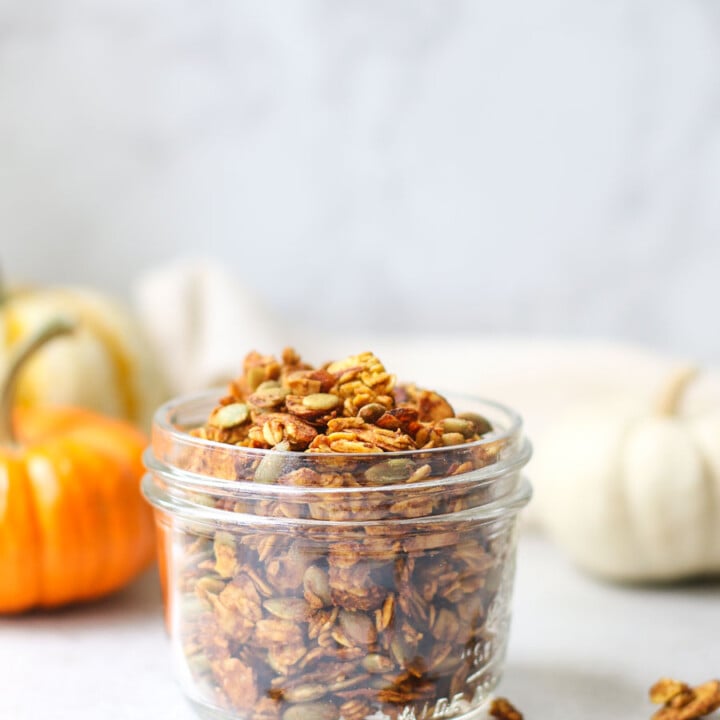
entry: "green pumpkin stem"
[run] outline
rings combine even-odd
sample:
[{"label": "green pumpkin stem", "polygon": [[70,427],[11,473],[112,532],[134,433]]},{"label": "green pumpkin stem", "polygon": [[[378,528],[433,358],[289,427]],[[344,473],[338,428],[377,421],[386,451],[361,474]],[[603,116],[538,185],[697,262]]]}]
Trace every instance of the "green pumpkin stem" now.
[{"label": "green pumpkin stem", "polygon": [[13,348],[0,388],[0,445],[17,445],[17,439],[14,431],[12,418],[15,396],[20,375],[25,364],[32,356],[49,342],[58,337],[70,334],[75,330],[75,323],[63,317],[56,317],[49,320],[36,331]]}]

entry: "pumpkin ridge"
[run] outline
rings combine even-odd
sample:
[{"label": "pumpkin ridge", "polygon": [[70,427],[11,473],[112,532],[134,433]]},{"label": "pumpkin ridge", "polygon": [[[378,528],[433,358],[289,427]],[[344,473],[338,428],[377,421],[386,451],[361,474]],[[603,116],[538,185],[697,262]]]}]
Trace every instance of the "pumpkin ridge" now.
[{"label": "pumpkin ridge", "polygon": [[[4,460],[4,468],[0,467],[0,472],[4,471],[6,479],[4,491],[4,502],[0,503],[0,566],[3,570],[3,580],[0,584],[0,612],[21,612],[37,604],[40,597],[42,579],[37,554],[39,546],[39,533],[38,522],[26,467],[16,450],[10,449]],[[24,554],[22,546],[25,542]]]},{"label": "pumpkin ridge", "polygon": [[[623,461],[628,447],[631,434],[640,426],[642,418],[638,416],[628,420],[623,429],[619,445],[614,455],[617,470],[614,475],[618,496],[621,500],[621,511],[625,522],[621,524],[627,534],[627,539],[644,553],[644,545],[636,530],[636,524],[633,517],[634,513],[629,496],[627,474]],[[632,561],[637,565],[637,557]],[[616,508],[616,512],[620,510],[620,508]]]},{"label": "pumpkin ridge", "polygon": [[102,560],[97,565],[88,590],[83,593],[83,598],[89,599],[100,596],[117,589],[135,574],[142,563],[138,553],[130,553],[128,549],[134,546],[141,529],[138,522],[129,525],[127,519],[134,516],[133,497],[129,490],[135,486],[136,476],[131,463],[119,453],[113,452],[107,444],[99,444],[93,436],[82,438],[84,428],[78,427],[65,439],[78,455],[82,455],[86,470],[93,474],[93,486],[103,518],[99,525],[102,529],[95,538],[97,559]]},{"label": "pumpkin ridge", "polygon": [[82,549],[94,542],[86,527],[86,515],[82,510],[83,493],[76,478],[76,463],[66,455],[62,440],[54,440],[33,447],[26,454],[26,463],[38,519],[39,535],[39,566],[41,570],[41,589],[38,604],[44,607],[52,607],[78,598],[78,590],[85,586],[87,576],[86,557]]},{"label": "pumpkin ridge", "polygon": [[112,481],[108,483],[110,496],[106,507],[111,507],[111,518],[116,510],[121,521],[118,526],[123,530],[114,538],[121,540],[118,547],[118,561],[104,592],[114,590],[152,564],[155,557],[155,531],[151,508],[139,495],[139,483],[144,471],[142,460],[142,450],[146,442],[144,435],[134,427],[114,418],[105,418],[101,424],[88,422],[84,425],[81,421],[68,432],[68,438],[72,438],[92,449],[93,453],[103,457],[107,466],[112,469]]},{"label": "pumpkin ridge", "polygon": [[116,563],[111,551],[113,539],[108,514],[108,503],[113,501],[112,492],[107,491],[102,481],[110,475],[114,470],[105,457],[97,457],[97,449],[77,438],[71,436],[61,436],[63,447],[63,453],[74,458],[73,474],[80,479],[78,486],[82,504],[88,511],[86,515],[88,534],[91,540],[80,545],[80,552],[85,554],[86,575],[84,585],[78,589],[78,599],[86,599],[95,597],[106,582],[106,576],[111,575]]},{"label": "pumpkin ridge", "polygon": [[[698,440],[697,434],[690,432],[689,436],[693,447],[698,456],[701,469],[704,487],[710,498],[710,504],[712,509],[710,514],[714,517],[720,516],[720,482],[716,482],[714,478],[714,469],[706,453],[706,448]],[[720,530],[720,524],[715,522],[707,524],[705,536],[705,546],[711,548],[718,547],[720,543],[720,536],[716,537]],[[703,568],[699,567],[697,572],[702,574]],[[720,571],[720,565],[714,570],[716,572]]]}]

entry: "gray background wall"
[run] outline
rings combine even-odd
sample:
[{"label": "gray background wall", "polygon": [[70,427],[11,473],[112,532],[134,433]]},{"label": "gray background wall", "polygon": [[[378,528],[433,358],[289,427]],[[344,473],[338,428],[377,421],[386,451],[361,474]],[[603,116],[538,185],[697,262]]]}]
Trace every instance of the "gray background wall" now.
[{"label": "gray background wall", "polygon": [[345,325],[388,330],[509,331],[631,338],[715,361],[720,357],[717,322],[720,295],[720,4],[713,0],[435,0],[305,0],[301,2],[140,0],[0,0],[0,255],[7,274],[20,280],[90,282],[127,295],[130,281],[143,269],[178,255],[213,255],[228,263],[240,282],[256,289],[287,319],[329,330]]}]

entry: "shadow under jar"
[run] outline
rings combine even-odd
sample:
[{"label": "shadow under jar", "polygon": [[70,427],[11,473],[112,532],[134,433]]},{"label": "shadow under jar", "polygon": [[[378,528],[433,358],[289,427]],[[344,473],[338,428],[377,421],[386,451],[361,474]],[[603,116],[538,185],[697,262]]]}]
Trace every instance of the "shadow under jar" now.
[{"label": "shadow under jar", "polygon": [[426,450],[372,454],[322,454],[257,450],[194,438],[188,431],[203,423],[218,396],[215,392],[167,403],[156,415],[142,490],[155,508],[166,616],[177,673],[184,690],[203,717],[260,720],[333,720],[455,718],[477,714],[500,679],[508,636],[518,511],[530,500],[530,487],[521,473],[531,453],[518,416],[503,406],[486,401],[448,396],[456,408],[481,414],[492,423],[493,430],[474,443]]}]

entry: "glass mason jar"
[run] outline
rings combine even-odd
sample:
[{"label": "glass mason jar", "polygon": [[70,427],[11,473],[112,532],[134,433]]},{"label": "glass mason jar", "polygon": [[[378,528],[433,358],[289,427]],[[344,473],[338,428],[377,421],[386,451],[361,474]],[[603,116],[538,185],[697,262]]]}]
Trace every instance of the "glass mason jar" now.
[{"label": "glass mason jar", "polygon": [[449,396],[456,409],[480,414],[492,423],[493,430],[474,443],[425,450],[371,454],[321,454],[252,449],[198,439],[187,431],[204,423],[219,392],[168,402],[156,415],[143,490],[155,509],[167,624],[176,668],[183,689],[201,714],[209,718],[260,720],[333,720],[454,718],[478,713],[500,679],[508,636],[518,511],[530,500],[530,487],[521,472],[531,453],[518,415],[497,403]]}]

